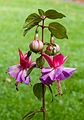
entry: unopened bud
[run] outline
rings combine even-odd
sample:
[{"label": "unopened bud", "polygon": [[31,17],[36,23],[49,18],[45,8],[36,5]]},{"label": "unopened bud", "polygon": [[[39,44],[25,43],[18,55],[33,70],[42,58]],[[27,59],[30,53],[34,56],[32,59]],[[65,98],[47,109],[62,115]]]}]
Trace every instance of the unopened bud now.
[{"label": "unopened bud", "polygon": [[36,52],[36,53],[41,51],[43,49],[43,45],[42,40],[41,42],[38,38],[38,34],[36,34],[34,39],[30,44],[29,46],[31,51]]},{"label": "unopened bud", "polygon": [[49,55],[52,55],[53,46],[49,45],[48,45],[46,49],[45,53]]},{"label": "unopened bud", "polygon": [[60,48],[58,44],[55,45],[57,46],[53,46],[51,45],[47,46],[46,51],[45,52],[49,55],[55,55],[58,51],[59,53]]}]

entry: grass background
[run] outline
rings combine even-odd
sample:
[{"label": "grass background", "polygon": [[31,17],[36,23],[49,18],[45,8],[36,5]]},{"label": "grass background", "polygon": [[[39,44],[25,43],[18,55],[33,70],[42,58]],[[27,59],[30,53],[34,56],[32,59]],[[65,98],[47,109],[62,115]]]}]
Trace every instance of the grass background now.
[{"label": "grass background", "polygon": [[[77,70],[73,76],[67,80],[63,82],[62,83],[62,87],[64,91],[66,86],[66,90],[64,96],[59,96],[55,97],[53,103],[51,103],[51,97],[49,92],[47,89],[46,96],[47,118],[47,120],[84,120],[84,40],[83,42],[84,34],[84,8],[83,4],[79,4],[74,2],[65,2],[57,0],[4,0],[0,0],[0,120],[21,120],[22,117],[29,111],[39,108],[41,105],[40,101],[37,100],[34,95],[32,91],[32,87],[30,85],[28,86],[21,84],[19,88],[19,92],[18,93],[15,89],[15,80],[10,78],[9,77],[6,73],[5,73],[8,67],[17,63],[18,63],[19,59],[18,53],[17,51],[19,47],[24,52],[28,50],[28,45],[33,38],[34,34],[34,29],[30,31],[28,35],[25,37],[22,36],[23,32],[22,26],[23,26],[25,18],[31,13],[33,12],[37,12],[37,8],[41,8],[45,10],[52,8],[55,9],[60,12],[64,13],[67,17],[62,19],[63,20],[56,20],[63,24],[67,29],[69,38],[67,41],[66,39],[62,40],[56,40],[59,45],[61,46],[61,50],[65,55],[70,54],[70,56],[68,60],[65,64],[67,66],[71,67],[75,67],[78,69]],[[40,81],[38,79],[40,74],[39,70],[38,70],[33,71],[31,77],[32,81],[32,85],[35,85],[33,84]],[[32,119],[34,120],[42,120],[42,115],[41,113],[39,114]],[[45,40],[48,41],[49,39],[49,32],[45,31],[46,35],[45,36]],[[53,88],[53,92],[56,93],[56,88],[54,84]],[[36,55],[33,54],[33,59],[35,60]],[[51,21],[50,19],[49,22]]]}]

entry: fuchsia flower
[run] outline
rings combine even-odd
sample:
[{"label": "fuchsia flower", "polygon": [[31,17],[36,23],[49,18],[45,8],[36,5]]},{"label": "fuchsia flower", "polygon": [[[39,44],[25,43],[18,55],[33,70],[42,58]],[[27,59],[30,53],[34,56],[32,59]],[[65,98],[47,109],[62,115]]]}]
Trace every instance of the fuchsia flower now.
[{"label": "fuchsia flower", "polygon": [[[27,71],[31,67],[36,64],[35,62],[32,62],[32,59],[31,56],[29,58],[27,57],[27,53],[23,55],[22,51],[19,48],[20,64],[17,64],[17,65],[11,66],[8,68],[8,74],[12,77],[16,79],[16,87],[18,85],[19,82],[23,83],[22,82],[26,84],[29,84],[30,81],[30,76],[28,76],[26,77],[27,74]],[[25,77],[26,77],[26,78]]]},{"label": "fuchsia flower", "polygon": [[50,66],[51,67],[43,68],[41,72],[42,72],[42,76],[40,77],[40,81],[41,80],[43,84],[45,84],[49,86],[51,84],[55,81],[57,80],[58,84],[58,92],[60,95],[60,80],[64,80],[70,77],[76,69],[77,68],[68,68],[63,66],[64,63],[67,58],[67,55],[65,58],[62,54],[58,54],[53,57],[53,59],[48,55],[44,53],[43,54],[44,58],[45,58]]}]

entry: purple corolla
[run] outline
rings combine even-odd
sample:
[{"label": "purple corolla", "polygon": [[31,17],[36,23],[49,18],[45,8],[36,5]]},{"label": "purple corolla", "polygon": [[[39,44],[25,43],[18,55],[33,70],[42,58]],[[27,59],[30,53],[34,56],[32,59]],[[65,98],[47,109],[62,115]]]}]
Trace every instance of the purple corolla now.
[{"label": "purple corolla", "polygon": [[49,85],[47,86],[51,85],[54,81],[57,81],[58,85],[58,93],[60,93],[60,80],[64,80],[70,77],[76,69],[77,68],[72,68],[64,67],[63,65],[66,59],[67,59],[67,55],[65,58],[62,54],[58,54],[53,57],[53,59],[48,55],[44,53],[43,54],[44,58],[45,58],[50,66],[50,67],[43,68],[41,72],[42,72],[42,77],[41,75],[40,79],[43,84]]},{"label": "purple corolla", "polygon": [[13,66],[10,66],[8,69],[8,74],[12,77],[16,79],[16,85],[17,87],[18,83],[22,82],[21,83],[29,84],[30,80],[30,76],[28,75],[26,78],[27,72],[27,70],[31,67],[37,63],[33,62],[32,63],[32,58],[30,55],[28,59],[27,54],[27,53],[23,55],[22,51],[19,49],[20,62],[21,63]]}]

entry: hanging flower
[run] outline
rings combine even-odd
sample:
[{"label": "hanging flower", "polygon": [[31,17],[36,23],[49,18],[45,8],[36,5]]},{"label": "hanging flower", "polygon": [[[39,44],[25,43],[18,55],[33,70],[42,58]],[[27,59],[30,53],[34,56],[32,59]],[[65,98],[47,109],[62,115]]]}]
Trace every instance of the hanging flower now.
[{"label": "hanging flower", "polygon": [[32,66],[36,64],[35,62],[32,62],[32,59],[30,55],[28,59],[27,54],[27,53],[23,55],[22,51],[19,49],[20,62],[21,63],[13,66],[10,66],[8,69],[8,74],[12,77],[16,79],[16,89],[19,82],[27,84],[29,84],[30,80],[30,76],[28,75],[26,78],[27,72],[27,70]]},{"label": "hanging flower", "polygon": [[64,63],[67,58],[67,56],[65,57],[61,54],[55,55],[53,58],[53,59],[48,55],[44,53],[43,54],[44,58],[45,58],[50,66],[51,67],[43,68],[42,71],[42,76],[40,77],[40,81],[41,80],[43,84],[49,85],[53,83],[53,82],[57,80],[58,86],[58,93],[60,93],[60,80],[64,80],[70,77],[76,69],[77,68],[68,68],[63,66]]}]

